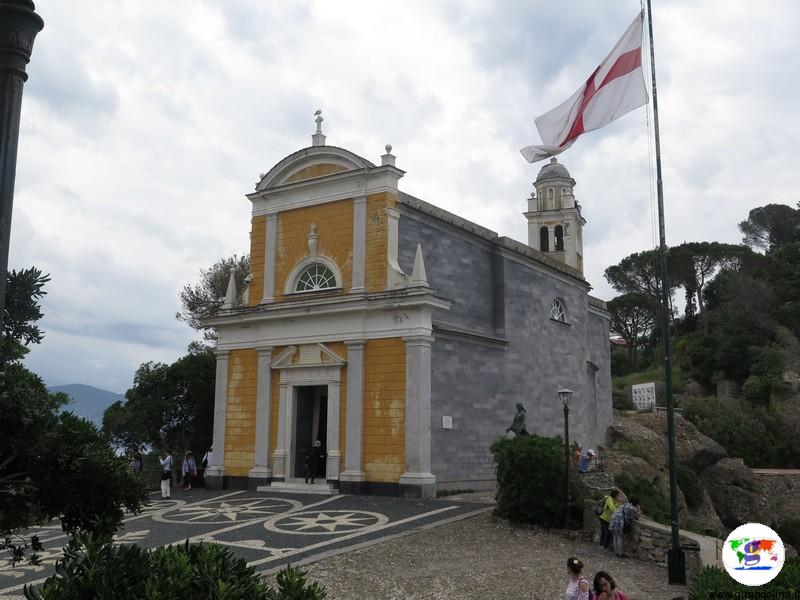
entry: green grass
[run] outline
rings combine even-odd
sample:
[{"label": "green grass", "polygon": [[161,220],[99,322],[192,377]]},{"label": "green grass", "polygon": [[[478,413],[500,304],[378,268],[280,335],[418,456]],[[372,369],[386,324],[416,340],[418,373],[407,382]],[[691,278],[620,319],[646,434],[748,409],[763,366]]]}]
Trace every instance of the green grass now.
[{"label": "green grass", "polygon": [[656,456],[654,456],[638,443],[630,441],[621,441],[615,445],[614,449],[627,455],[641,458],[653,467],[657,469],[658,467]]},{"label": "green grass", "polygon": [[[644,383],[655,382],[663,384],[664,378],[664,371],[663,367],[654,367],[647,370],[616,377],[612,378],[612,393],[619,395],[624,395],[627,386]],[[679,367],[672,365],[673,393],[681,393],[685,388],[688,377]]]}]

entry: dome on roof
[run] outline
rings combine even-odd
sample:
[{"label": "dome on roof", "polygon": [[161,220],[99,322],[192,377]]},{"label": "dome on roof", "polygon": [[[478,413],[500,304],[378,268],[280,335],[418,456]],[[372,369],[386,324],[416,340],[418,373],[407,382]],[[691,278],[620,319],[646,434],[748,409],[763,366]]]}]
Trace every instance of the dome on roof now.
[{"label": "dome on roof", "polygon": [[549,163],[542,167],[537,177],[536,182],[539,182],[546,179],[559,178],[572,179],[570,174],[564,165],[558,162],[556,158],[552,157]]}]

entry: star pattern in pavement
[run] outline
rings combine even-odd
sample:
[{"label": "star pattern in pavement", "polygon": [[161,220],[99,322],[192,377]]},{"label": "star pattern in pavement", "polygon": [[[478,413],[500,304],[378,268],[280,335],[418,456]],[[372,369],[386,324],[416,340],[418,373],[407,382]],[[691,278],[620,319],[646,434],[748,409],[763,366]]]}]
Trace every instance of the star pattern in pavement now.
[{"label": "star pattern in pavement", "polygon": [[252,499],[212,502],[178,509],[164,516],[164,520],[172,522],[197,523],[237,522],[261,518],[287,511],[292,508],[292,504],[281,500],[260,498]]},{"label": "star pattern in pavement", "polygon": [[342,529],[350,531],[368,526],[366,522],[370,522],[374,523],[376,519],[372,516],[356,516],[360,513],[355,512],[351,512],[335,515],[328,512],[321,512],[307,517],[301,516],[291,516],[292,521],[285,522],[283,526],[297,532],[318,529],[322,529],[332,533]]}]

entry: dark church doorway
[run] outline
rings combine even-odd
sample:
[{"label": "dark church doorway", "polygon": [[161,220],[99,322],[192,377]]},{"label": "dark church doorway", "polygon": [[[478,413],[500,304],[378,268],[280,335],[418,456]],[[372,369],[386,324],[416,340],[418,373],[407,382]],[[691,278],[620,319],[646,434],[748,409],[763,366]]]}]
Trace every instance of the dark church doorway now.
[{"label": "dark church doorway", "polygon": [[[300,478],[305,477],[305,460],[310,453],[314,440],[320,440],[323,453],[327,453],[327,386],[320,385],[316,386],[296,386],[296,409],[294,434],[295,450],[293,476]],[[324,481],[325,476],[325,460],[321,460],[316,476]]]}]

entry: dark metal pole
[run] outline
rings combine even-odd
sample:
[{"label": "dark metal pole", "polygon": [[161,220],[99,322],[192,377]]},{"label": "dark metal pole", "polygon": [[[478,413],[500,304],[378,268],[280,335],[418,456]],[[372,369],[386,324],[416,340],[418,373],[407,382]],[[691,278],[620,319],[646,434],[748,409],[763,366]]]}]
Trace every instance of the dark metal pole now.
[{"label": "dark metal pole", "polygon": [[657,94],[651,4],[650,0],[647,0],[647,10],[651,64],[657,183],[657,188],[660,244],[659,249],[661,272],[661,295],[663,319],[663,332],[665,352],[665,382],[667,406],[667,415],[671,528],[671,547],[668,553],[668,580],[670,584],[686,584],[685,558],[680,546],[677,494],[677,470],[672,382],[669,295],[667,265],[663,193]]},{"label": "dark metal pole", "polygon": [[570,456],[569,433],[568,419],[569,409],[568,405],[564,403],[564,427],[565,449],[565,481],[564,485],[565,489],[565,498],[566,500],[564,516],[564,527],[566,528],[568,524],[570,507],[571,502],[569,485],[570,463]]},{"label": "dark metal pole", "polygon": [[26,66],[29,62],[36,34],[44,27],[43,19],[35,12],[34,3],[30,0],[0,0],[0,269],[0,331],[1,333],[5,310],[5,300],[15,177],[23,84],[27,79]]}]

